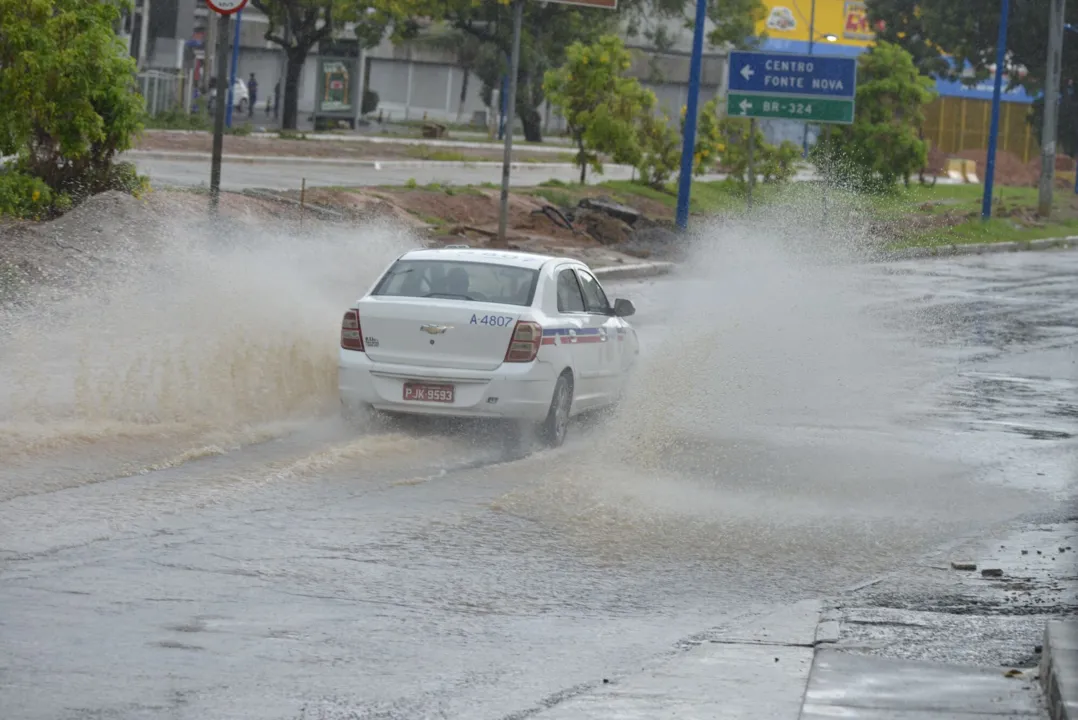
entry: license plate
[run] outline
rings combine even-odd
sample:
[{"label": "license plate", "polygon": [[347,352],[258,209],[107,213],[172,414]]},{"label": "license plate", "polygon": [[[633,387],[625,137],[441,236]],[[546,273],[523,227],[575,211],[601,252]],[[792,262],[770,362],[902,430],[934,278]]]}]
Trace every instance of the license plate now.
[{"label": "license plate", "polygon": [[454,389],[453,385],[437,385],[418,383],[405,383],[403,387],[403,399],[406,401],[414,401],[448,403],[450,404],[454,402]]}]

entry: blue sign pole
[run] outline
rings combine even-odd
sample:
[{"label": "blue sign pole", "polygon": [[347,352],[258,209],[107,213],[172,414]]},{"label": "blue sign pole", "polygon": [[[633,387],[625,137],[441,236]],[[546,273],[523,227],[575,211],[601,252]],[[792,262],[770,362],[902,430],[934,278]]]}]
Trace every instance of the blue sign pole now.
[{"label": "blue sign pole", "polygon": [[706,18],[707,0],[697,0],[692,53],[690,67],[687,106],[684,127],[676,216],[677,226],[683,230],[687,229],[689,215],[690,197],[694,162],[699,93],[702,63],[703,42]]},{"label": "blue sign pole", "polygon": [[233,103],[234,101],[233,95],[236,79],[238,60],[240,37],[240,29],[242,17],[242,9],[237,12],[232,45],[231,67],[230,74],[230,81],[227,98],[228,102],[226,110],[226,124],[230,129],[232,126]]},{"label": "blue sign pole", "polygon": [[983,222],[991,219],[995,164],[998,135],[1003,73],[1006,56],[1007,32],[1009,9],[1009,0],[1001,0],[1001,10],[996,59],[996,71],[994,82],[990,129],[986,165],[984,191],[981,216]]}]

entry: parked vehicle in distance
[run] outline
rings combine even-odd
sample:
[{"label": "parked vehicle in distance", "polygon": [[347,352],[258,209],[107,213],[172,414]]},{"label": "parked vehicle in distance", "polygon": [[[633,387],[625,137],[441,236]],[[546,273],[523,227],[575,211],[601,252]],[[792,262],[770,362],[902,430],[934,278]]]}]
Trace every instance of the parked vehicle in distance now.
[{"label": "parked vehicle in distance", "polygon": [[612,303],[587,265],[575,259],[518,252],[453,247],[410,251],[394,261],[373,286],[342,318],[339,356],[339,393],[346,412],[367,410],[452,417],[493,418],[536,423],[546,444],[553,447],[563,444],[571,416],[615,405],[625,391],[639,352],[638,336],[627,318],[636,313],[632,302],[620,298]]},{"label": "parked vehicle in distance", "polygon": [[[233,110],[237,110],[241,113],[246,112],[249,101],[249,94],[247,86],[244,80],[236,78],[233,88],[232,99]],[[216,94],[216,87],[208,89],[207,95],[208,99],[207,110],[212,111],[215,106]]]}]

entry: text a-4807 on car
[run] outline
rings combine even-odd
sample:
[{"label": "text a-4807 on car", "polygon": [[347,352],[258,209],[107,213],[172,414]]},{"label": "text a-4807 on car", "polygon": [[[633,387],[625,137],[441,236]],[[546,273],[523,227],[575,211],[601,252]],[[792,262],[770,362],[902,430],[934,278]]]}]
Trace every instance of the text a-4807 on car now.
[{"label": "text a-4807 on car", "polygon": [[636,312],[630,300],[611,300],[587,265],[575,259],[518,252],[463,248],[411,250],[392,263],[364,296],[344,313],[341,329],[338,375],[341,403],[346,412],[367,411],[474,418],[491,418],[536,423],[545,442],[556,447],[564,441],[571,416],[612,406],[623,396],[639,352],[638,337],[628,318]]}]

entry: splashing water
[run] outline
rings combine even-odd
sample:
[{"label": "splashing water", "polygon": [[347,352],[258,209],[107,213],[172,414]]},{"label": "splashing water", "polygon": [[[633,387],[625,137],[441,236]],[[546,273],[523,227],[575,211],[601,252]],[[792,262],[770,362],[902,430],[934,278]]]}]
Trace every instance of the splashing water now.
[{"label": "splashing water", "polygon": [[340,314],[396,255],[417,242],[403,230],[377,223],[355,228],[326,227],[302,234],[248,218],[234,225],[201,225],[181,215],[149,231],[141,244],[124,237],[104,252],[108,259],[57,297],[10,307],[0,321],[0,457],[123,439],[139,441],[214,433],[214,445],[252,439],[251,428],[324,414],[336,410],[336,351]]}]

